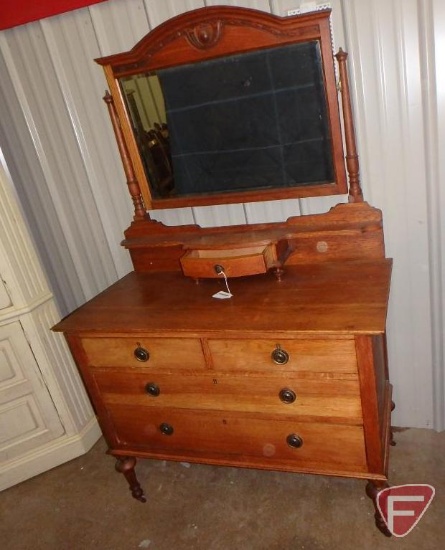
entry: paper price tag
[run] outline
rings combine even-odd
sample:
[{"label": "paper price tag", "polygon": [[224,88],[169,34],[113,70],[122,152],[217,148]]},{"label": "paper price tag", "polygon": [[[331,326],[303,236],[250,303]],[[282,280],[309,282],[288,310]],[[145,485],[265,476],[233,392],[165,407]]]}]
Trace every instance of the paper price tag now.
[{"label": "paper price tag", "polygon": [[224,291],[220,291],[213,295],[212,296],[213,298],[220,299],[229,299],[233,296],[231,293]]}]

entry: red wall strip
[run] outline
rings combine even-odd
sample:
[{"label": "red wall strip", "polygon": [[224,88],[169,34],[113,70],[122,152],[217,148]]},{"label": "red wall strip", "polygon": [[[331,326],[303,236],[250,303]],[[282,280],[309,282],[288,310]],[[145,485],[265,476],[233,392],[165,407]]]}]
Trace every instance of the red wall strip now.
[{"label": "red wall strip", "polygon": [[101,2],[107,0],[0,0],[0,30],[5,29],[41,19]]}]

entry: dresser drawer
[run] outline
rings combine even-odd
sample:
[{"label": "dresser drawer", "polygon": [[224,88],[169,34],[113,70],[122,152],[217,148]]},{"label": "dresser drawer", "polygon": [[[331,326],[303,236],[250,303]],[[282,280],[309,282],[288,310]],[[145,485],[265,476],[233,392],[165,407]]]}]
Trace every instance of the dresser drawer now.
[{"label": "dresser drawer", "polygon": [[278,339],[255,340],[251,339],[213,339],[207,340],[215,370],[232,370],[266,371],[270,372],[286,370],[332,373],[357,373],[355,344],[353,339],[319,339]]},{"label": "dresser drawer", "polygon": [[241,248],[234,248],[223,250],[219,249],[196,249],[187,251],[180,260],[184,275],[196,278],[220,278],[223,271],[227,277],[238,277],[266,273],[269,268],[274,262],[276,254],[273,245],[267,245],[262,244]]},{"label": "dresser drawer", "polygon": [[93,375],[104,403],[107,407],[115,405],[127,405],[146,407],[158,407],[182,409],[233,411],[282,415],[292,417],[296,416],[318,418],[331,422],[339,422],[361,424],[362,414],[358,380],[339,380],[322,376],[300,379],[291,375],[276,376],[264,375],[238,376],[225,373],[217,373],[197,375],[171,375],[156,371],[145,374],[130,372],[124,373],[109,369],[96,369]]},{"label": "dresser drawer", "polygon": [[89,365],[93,367],[125,367],[155,369],[204,369],[205,363],[200,339],[162,338],[148,338],[135,336],[126,338],[82,338],[81,342],[87,356]]},{"label": "dresser drawer", "polygon": [[198,460],[202,456],[220,461],[225,459],[232,463],[247,463],[258,467],[314,470],[347,471],[366,471],[366,457],[363,430],[362,426],[334,425],[322,423],[271,419],[264,415],[253,415],[207,411],[188,411],[165,409],[151,409],[117,405],[109,408],[110,417],[116,429],[119,445],[142,451],[150,456],[192,458]]}]

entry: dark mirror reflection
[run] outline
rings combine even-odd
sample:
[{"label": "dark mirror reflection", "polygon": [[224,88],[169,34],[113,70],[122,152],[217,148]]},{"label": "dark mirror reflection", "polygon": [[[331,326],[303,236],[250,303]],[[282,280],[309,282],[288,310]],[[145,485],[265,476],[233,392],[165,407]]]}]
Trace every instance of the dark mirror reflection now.
[{"label": "dark mirror reflection", "polygon": [[136,140],[153,196],[157,198],[292,187],[334,182],[334,175],[331,140],[319,43],[315,41],[253,52],[160,70],[157,75],[139,75],[123,78],[120,81]]},{"label": "dark mirror reflection", "polygon": [[166,197],[171,196],[174,188],[169,136],[164,99],[158,76],[152,75],[140,74],[119,79],[121,87],[141,159],[153,196],[158,197]]}]

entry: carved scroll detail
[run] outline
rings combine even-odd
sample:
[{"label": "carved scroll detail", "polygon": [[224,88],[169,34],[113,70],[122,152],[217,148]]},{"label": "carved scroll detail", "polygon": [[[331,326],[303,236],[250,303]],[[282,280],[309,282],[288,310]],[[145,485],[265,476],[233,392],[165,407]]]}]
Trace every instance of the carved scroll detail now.
[{"label": "carved scroll detail", "polygon": [[217,20],[198,25],[191,29],[186,29],[186,37],[191,45],[198,49],[207,49],[212,47],[220,40],[223,24],[221,20]]}]

